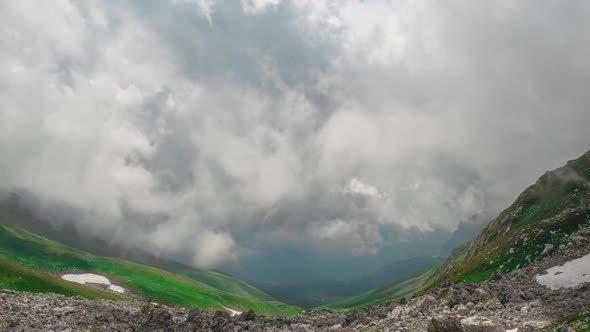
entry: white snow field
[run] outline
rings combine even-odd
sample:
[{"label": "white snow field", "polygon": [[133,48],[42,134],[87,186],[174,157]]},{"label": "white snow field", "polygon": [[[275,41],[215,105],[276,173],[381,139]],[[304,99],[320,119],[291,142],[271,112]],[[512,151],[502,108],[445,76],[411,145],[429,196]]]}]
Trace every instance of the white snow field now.
[{"label": "white snow field", "polygon": [[223,306],[225,307],[222,307],[230,312],[230,316],[237,316],[242,314],[242,312]]},{"label": "white snow field", "polygon": [[547,270],[547,274],[539,275],[536,276],[537,282],[554,290],[562,288],[572,288],[586,282],[590,282],[590,254],[589,254],[580,258],[572,260],[560,266],[553,267]]},{"label": "white snow field", "polygon": [[103,276],[90,273],[84,273],[82,274],[66,274],[61,276],[62,279],[84,285],[89,283],[94,284],[106,285],[107,289],[119,293],[124,293],[125,289],[119,286],[112,284],[110,280]]}]

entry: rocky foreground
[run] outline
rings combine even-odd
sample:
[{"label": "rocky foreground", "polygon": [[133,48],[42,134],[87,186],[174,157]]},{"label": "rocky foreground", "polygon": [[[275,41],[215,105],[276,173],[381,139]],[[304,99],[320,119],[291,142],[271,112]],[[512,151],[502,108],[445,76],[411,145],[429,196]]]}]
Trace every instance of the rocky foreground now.
[{"label": "rocky foreground", "polygon": [[547,269],[586,255],[590,252],[590,228],[584,228],[571,236],[568,244],[556,249],[557,253],[524,269],[507,274],[496,274],[488,281],[479,285],[449,285],[435,289],[423,296],[376,306],[362,310],[346,312],[332,312],[325,310],[305,312],[293,317],[274,316],[270,317],[258,316],[252,311],[233,317],[224,311],[212,312],[196,309],[170,307],[139,301],[116,301],[98,300],[92,301],[79,297],[65,297],[60,295],[23,293],[6,290],[0,291],[0,331],[217,331],[368,331],[491,332],[548,330],[553,331],[574,331],[589,328],[584,322],[549,325],[567,315],[587,311],[590,307],[590,283],[583,283],[572,287],[553,290],[538,283],[535,277],[546,273]]}]

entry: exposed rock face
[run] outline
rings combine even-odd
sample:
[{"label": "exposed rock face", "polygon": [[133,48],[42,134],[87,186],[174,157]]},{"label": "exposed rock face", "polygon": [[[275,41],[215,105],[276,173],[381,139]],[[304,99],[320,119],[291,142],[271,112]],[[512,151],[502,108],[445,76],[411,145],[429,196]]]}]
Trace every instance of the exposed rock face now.
[{"label": "exposed rock face", "polygon": [[[136,301],[87,300],[80,297],[65,297],[60,295],[23,293],[6,290],[0,291],[0,331],[127,331],[131,332],[148,331],[220,331],[301,332],[332,331],[339,332],[354,331],[461,332],[538,331],[561,317],[590,309],[590,284],[586,283],[573,288],[551,289],[538,283],[535,277],[549,268],[588,254],[590,250],[590,228],[586,227],[573,235],[563,249],[553,249],[543,260],[524,269],[507,274],[496,274],[486,282],[479,285],[445,284],[444,288],[434,289],[425,295],[414,298],[403,304],[392,302],[356,311],[335,313],[328,310],[308,311],[292,317],[263,317],[249,311],[233,318],[225,311],[212,312],[204,310],[162,306]],[[565,331],[576,330],[563,324],[556,330]]]}]

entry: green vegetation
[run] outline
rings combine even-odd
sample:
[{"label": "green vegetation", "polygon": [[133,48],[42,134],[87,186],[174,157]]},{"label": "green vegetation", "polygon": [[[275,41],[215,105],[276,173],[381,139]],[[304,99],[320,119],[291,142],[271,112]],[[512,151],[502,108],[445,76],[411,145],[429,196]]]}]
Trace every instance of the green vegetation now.
[{"label": "green vegetation", "polygon": [[69,282],[48,274],[40,272],[10,261],[0,258],[0,289],[9,289],[21,291],[26,291],[40,293],[48,293],[48,292],[72,296],[79,295],[89,299],[94,299],[99,298],[116,300],[124,298],[123,297],[111,292],[104,291]]},{"label": "green vegetation", "polygon": [[[169,272],[161,269],[119,259],[95,256],[46,239],[16,227],[7,225],[0,225],[0,257],[23,265],[33,269],[56,275],[66,273],[77,273],[88,272],[104,275],[114,283],[123,287],[138,295],[158,302],[176,305],[220,309],[224,306],[244,310],[251,309],[262,314],[294,314],[300,311],[299,307],[290,306],[277,301],[271,301],[267,295],[228,276],[215,272],[186,269],[182,275]],[[18,290],[29,290],[24,287]],[[205,284],[208,280],[212,284]]]},{"label": "green vegetation", "polygon": [[395,282],[382,288],[378,289],[328,305],[321,307],[337,310],[347,310],[358,309],[395,300],[413,295],[415,292],[428,285],[438,276],[444,264],[440,263],[432,267],[401,281]]},{"label": "green vegetation", "polygon": [[590,331],[590,311],[585,311],[579,313],[568,316],[555,322],[544,329],[544,331],[555,331],[558,327],[562,325],[566,325],[572,327],[576,327],[576,332],[586,332]]},{"label": "green vegetation", "polygon": [[545,174],[532,186],[525,190],[511,206],[503,212],[483,230],[473,242],[464,260],[447,271],[444,275],[455,282],[472,283],[486,281],[495,271],[509,272],[526,266],[540,259],[547,243],[555,248],[551,253],[556,251],[559,246],[565,242],[568,236],[590,222],[590,152],[578,159],[568,162],[566,166]]},{"label": "green vegetation", "polygon": [[424,292],[432,287],[437,280],[448,270],[463,260],[466,255],[470,244],[465,244],[454,249],[449,257],[444,261],[407,278],[393,283],[384,287],[322,307],[337,310],[350,310],[363,308],[374,305],[400,299]]},{"label": "green vegetation", "polygon": [[[483,230],[472,243],[461,246],[455,249],[445,263],[434,266],[404,280],[396,282],[386,287],[378,289],[324,307],[340,310],[357,309],[417,294],[422,294],[435,287],[442,285],[447,279],[456,283],[475,283],[485,281],[498,271],[506,273],[524,267],[542,258],[546,245],[552,245],[553,249],[544,254],[553,254],[566,241],[568,236],[590,223],[590,151],[581,157],[568,163],[564,166],[544,175],[533,185],[525,190],[511,206],[504,211]],[[439,296],[446,296],[444,292]]]},{"label": "green vegetation", "polygon": [[184,276],[210,286],[219,290],[243,297],[260,299],[261,300],[272,300],[271,296],[252,286],[242,281],[220,272],[212,270],[204,270],[195,268],[181,263],[159,259],[150,259],[137,257],[127,259],[140,264],[155,267],[175,274]]}]

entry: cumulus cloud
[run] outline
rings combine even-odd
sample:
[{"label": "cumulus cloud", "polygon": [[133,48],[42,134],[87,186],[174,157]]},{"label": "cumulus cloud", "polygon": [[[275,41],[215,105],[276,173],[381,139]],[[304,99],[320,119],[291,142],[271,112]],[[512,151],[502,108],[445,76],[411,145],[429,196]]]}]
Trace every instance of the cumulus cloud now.
[{"label": "cumulus cloud", "polygon": [[[581,0],[549,5],[530,0],[476,4],[471,1],[344,1],[272,0],[214,1],[208,0],[132,1],[124,2],[64,0],[50,3],[22,1],[0,4],[0,68],[0,189],[21,188],[36,194],[44,201],[70,205],[78,227],[167,256],[190,255],[194,264],[208,266],[239,259],[239,254],[265,243],[346,249],[356,255],[378,255],[382,245],[399,239],[393,231],[450,231],[476,214],[495,214],[538,176],[587,150],[590,139],[587,90],[590,74],[588,40],[590,4]],[[185,11],[183,6],[196,6],[199,11]]]}]

